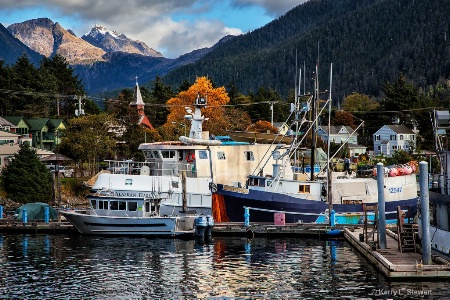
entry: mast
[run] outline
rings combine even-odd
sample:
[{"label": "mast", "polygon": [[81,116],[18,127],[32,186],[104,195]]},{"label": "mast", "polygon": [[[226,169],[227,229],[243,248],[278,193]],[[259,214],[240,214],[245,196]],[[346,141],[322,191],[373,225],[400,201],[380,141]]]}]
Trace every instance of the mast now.
[{"label": "mast", "polygon": [[[328,128],[327,149],[327,198],[329,206],[329,209],[330,215],[333,208],[332,192],[331,183],[331,178],[330,157],[330,136],[331,124],[330,126],[331,120],[331,109],[332,99],[331,95],[332,91],[332,62],[330,65],[330,83],[328,109]],[[331,219],[330,217],[330,221],[331,223]]]},{"label": "mast", "polygon": [[311,173],[310,180],[314,180],[314,173],[315,157],[315,153],[316,125],[316,102],[318,98],[318,67],[316,64],[316,69],[314,81],[314,93],[311,110],[313,115],[312,119],[313,121],[312,125],[311,140]]}]

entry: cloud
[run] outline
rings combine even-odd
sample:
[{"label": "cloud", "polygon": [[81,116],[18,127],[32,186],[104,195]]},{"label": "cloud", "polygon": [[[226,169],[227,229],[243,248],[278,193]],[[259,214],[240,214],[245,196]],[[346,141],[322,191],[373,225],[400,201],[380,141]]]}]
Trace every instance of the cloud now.
[{"label": "cloud", "polygon": [[266,12],[266,14],[272,17],[278,17],[284,14],[288,11],[297,6],[309,0],[281,0],[283,1],[277,0],[231,0],[232,5],[237,7],[256,6],[262,7]]},{"label": "cloud", "polygon": [[88,32],[96,23],[124,34],[130,38],[145,42],[148,46],[163,53],[165,57],[174,58],[199,48],[210,47],[227,34],[241,34],[242,30],[226,24],[222,21],[223,16],[218,15],[218,10],[223,14],[227,14],[227,20],[231,20],[235,9],[243,10],[247,7],[258,7],[263,9],[263,13],[272,17],[277,17],[305,0],[225,0],[219,3],[214,0],[87,0],[20,0],[1,0],[2,4],[1,11],[14,11],[19,14],[27,10],[39,11],[40,15],[34,16],[28,19],[47,17],[61,24],[64,28],[72,30],[79,37]]}]

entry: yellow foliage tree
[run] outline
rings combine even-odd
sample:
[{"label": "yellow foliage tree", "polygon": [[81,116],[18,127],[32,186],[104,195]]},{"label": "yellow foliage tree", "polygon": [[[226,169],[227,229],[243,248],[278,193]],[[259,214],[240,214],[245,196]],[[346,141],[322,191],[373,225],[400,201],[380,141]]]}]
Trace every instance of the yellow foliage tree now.
[{"label": "yellow foliage tree", "polygon": [[379,107],[379,103],[371,98],[370,99],[368,95],[356,93],[354,93],[344,98],[343,102],[341,106],[343,110],[348,111],[358,111],[363,112],[373,110]]},{"label": "yellow foliage tree", "polygon": [[207,107],[202,109],[202,114],[206,117],[210,119],[203,124],[203,130],[216,135],[224,133],[229,124],[225,110],[226,109],[222,106],[227,104],[230,100],[224,87],[214,88],[213,89],[211,81],[205,77],[199,77],[193,85],[186,91],[181,92],[167,102],[169,113],[167,117],[167,121],[164,125],[165,131],[170,135],[175,135],[175,132],[179,131],[179,126],[186,126],[188,136],[189,132],[189,124],[184,117],[186,113],[185,108],[189,106],[194,109],[193,105],[198,95],[207,99]]}]

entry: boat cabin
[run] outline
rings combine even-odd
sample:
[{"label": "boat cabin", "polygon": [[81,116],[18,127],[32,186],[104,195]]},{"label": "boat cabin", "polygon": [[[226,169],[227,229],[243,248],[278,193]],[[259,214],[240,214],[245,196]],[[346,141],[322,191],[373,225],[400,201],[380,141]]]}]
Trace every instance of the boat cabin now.
[{"label": "boat cabin", "polygon": [[293,190],[297,190],[297,195],[303,197],[310,197],[314,199],[320,199],[322,196],[327,196],[322,194],[322,190],[323,182],[319,181],[303,181],[291,180],[285,179],[277,180],[273,177],[269,176],[264,177],[262,176],[249,176],[247,182],[247,187],[248,189],[264,191],[271,191],[279,193],[287,192],[291,193]]},{"label": "boat cabin", "polygon": [[90,198],[90,208],[92,209],[92,213],[98,215],[102,216],[133,217],[140,217],[159,216],[160,199],[138,198],[129,198],[131,199],[122,198],[118,199],[110,197],[112,198]]}]

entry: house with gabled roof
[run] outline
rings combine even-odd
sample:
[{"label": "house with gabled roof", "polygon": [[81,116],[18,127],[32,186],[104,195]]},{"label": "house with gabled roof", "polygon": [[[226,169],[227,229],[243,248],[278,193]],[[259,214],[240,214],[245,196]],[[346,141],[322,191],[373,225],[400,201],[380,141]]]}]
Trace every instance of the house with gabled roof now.
[{"label": "house with gabled roof", "polygon": [[358,143],[358,134],[352,127],[348,126],[341,125],[335,126],[330,126],[330,132],[328,135],[328,125],[322,125],[317,127],[317,134],[326,144],[328,141],[328,136],[330,137],[330,141],[338,144],[348,142],[346,143],[357,145]]},{"label": "house with gabled roof", "polygon": [[285,122],[274,122],[273,125],[275,127],[278,129],[280,135],[282,135],[286,134],[286,133],[289,129],[289,125]]},{"label": "house with gabled roof", "polygon": [[403,150],[407,152],[412,152],[416,147],[416,133],[404,125],[385,125],[382,127],[373,134],[374,152],[375,155],[380,155],[391,156],[395,151],[399,150]]},{"label": "house with gabled roof", "polygon": [[29,131],[32,135],[33,141],[32,146],[37,148],[50,150],[54,150],[61,140],[62,132],[66,127],[63,121],[60,119],[37,118],[35,119],[28,119],[26,120],[30,127]]},{"label": "house with gabled roof", "polygon": [[5,119],[14,125],[15,129],[15,131],[10,131],[23,135],[28,135],[29,133],[29,125],[26,121],[26,119],[22,116],[5,116],[4,119]]},{"label": "house with gabled roof", "polygon": [[7,119],[0,117],[0,130],[6,131],[10,132],[15,133],[17,128],[14,124],[7,120]]}]

